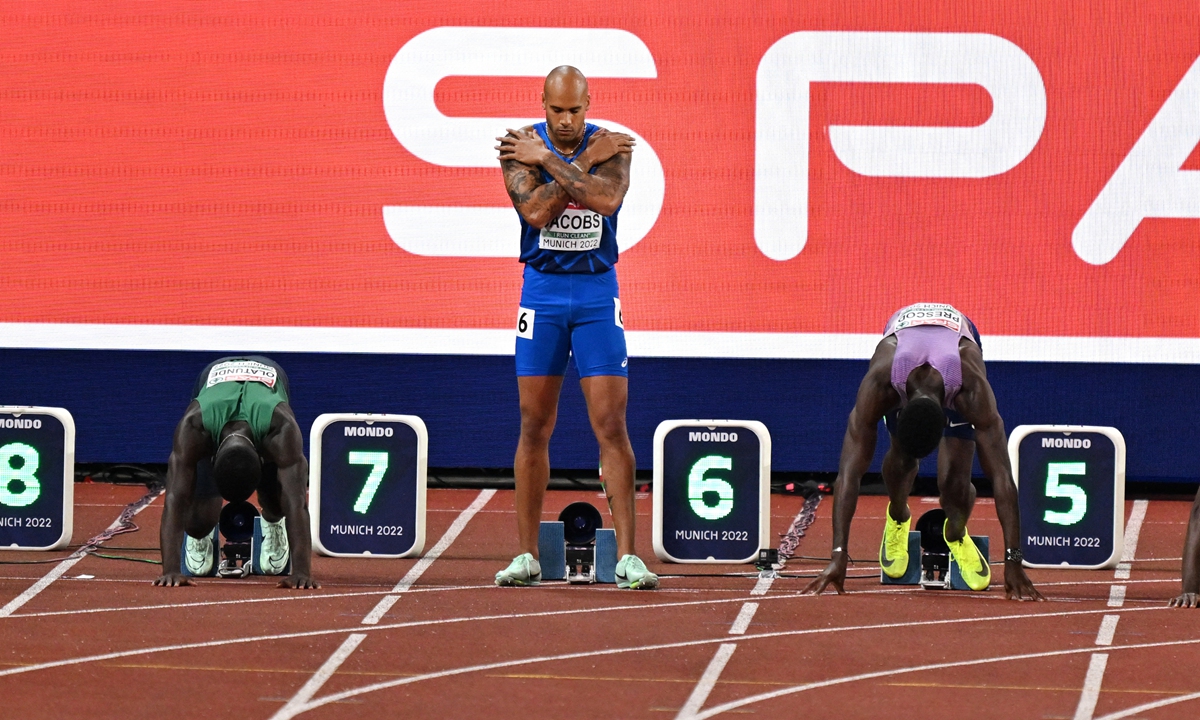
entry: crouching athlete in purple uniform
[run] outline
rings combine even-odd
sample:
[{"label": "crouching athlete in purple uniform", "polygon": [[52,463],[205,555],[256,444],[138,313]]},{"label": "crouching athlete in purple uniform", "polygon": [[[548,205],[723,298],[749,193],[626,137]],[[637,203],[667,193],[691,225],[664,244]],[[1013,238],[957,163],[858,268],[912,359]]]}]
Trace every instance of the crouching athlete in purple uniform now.
[{"label": "crouching athlete in purple uniform", "polygon": [[616,568],[617,587],[640,589],[656,588],[659,580],[634,553],[635,515],[633,486],[635,461],[626,427],[627,357],[615,264],[619,256],[616,240],[617,216],[628,188],[633,138],[585,123],[590,100],[586,78],[575,68],[562,65],[547,75],[542,98],[547,122],[512,131],[497,140],[505,186],[521,220],[521,262],[525,263],[524,282],[517,320],[516,361],[522,426],[514,463],[518,536],[521,553],[495,579],[497,585],[536,585],[541,579],[537,542],[542,505],[549,478],[549,442],[556,420],[558,400],[569,355],[574,357],[604,471],[605,489],[613,519],[620,558]]},{"label": "crouching athlete in purple uniform", "polygon": [[969,588],[983,590],[990,584],[990,568],[971,539],[966,526],[977,496],[971,481],[972,460],[977,446],[982,471],[993,481],[996,508],[1005,540],[1005,588],[1008,599],[1044,599],[1028,579],[1021,562],[1018,498],[1009,463],[1005,430],[985,370],[978,333],[969,319],[950,305],[922,303],[903,308],[890,318],[861,384],[846,428],[835,490],[831,563],[803,592],[820,594],[831,583],[839,594],[844,592],[849,530],[859,492],[860,482],[874,455],[879,420],[884,417],[892,443],[883,460],[882,473],[890,499],[880,554],[882,572],[895,579],[904,576],[910,559],[906,544],[912,520],[907,501],[918,470],[918,460],[939,447],[938,482],[941,505],[948,516],[942,532]]}]

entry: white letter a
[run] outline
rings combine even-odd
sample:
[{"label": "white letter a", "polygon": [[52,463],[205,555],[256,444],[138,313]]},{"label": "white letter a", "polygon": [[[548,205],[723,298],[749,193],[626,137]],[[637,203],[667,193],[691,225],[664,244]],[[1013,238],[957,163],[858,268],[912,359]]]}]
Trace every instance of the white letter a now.
[{"label": "white letter a", "polygon": [[1200,140],[1200,59],[1198,57],[1074,229],[1071,243],[1078,256],[1089,264],[1102,265],[1114,259],[1132,235],[1143,218],[1200,218],[1200,171],[1188,171],[1179,169]]}]

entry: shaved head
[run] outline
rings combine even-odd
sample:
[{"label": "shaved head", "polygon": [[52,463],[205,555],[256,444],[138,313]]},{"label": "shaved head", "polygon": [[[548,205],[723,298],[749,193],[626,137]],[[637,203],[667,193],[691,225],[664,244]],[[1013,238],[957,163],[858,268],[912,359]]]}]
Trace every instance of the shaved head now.
[{"label": "shaved head", "polygon": [[577,68],[565,65],[554,68],[546,77],[542,97],[547,123],[547,131],[554,144],[560,151],[568,153],[579,147],[582,142],[586,126],[586,113],[590,104],[587,79]]},{"label": "shaved head", "polygon": [[588,93],[588,83],[586,77],[576,67],[566,65],[554,68],[547,76],[544,83],[544,95],[552,92],[565,91],[576,93],[581,92],[585,97]]}]

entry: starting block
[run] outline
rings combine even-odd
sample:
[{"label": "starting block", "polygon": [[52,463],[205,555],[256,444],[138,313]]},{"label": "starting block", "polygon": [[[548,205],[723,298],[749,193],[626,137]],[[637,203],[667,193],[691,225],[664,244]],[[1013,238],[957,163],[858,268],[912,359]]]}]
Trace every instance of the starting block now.
[{"label": "starting block", "polygon": [[577,502],[570,505],[560,513],[559,520],[542,522],[539,527],[539,554],[543,580],[566,580],[572,584],[615,583],[615,569],[617,558],[615,530],[600,527],[602,519],[598,510],[587,502]]},{"label": "starting block", "polygon": [[[944,510],[937,509],[926,513],[917,521],[917,531],[910,531],[908,541],[909,563],[905,575],[895,579],[889,577],[881,571],[881,584],[908,585],[920,585],[925,589],[969,590],[942,534],[942,530],[946,517]],[[989,551],[989,538],[985,536],[970,536],[986,561],[990,560]]]},{"label": "starting block", "polygon": [[[231,579],[242,578],[252,575],[287,575],[291,573],[291,563],[290,554],[283,569],[277,573],[261,565],[259,551],[262,544],[262,520],[257,509],[251,503],[243,501],[239,503],[228,503],[222,509],[219,522],[210,535],[211,545],[212,569],[204,576]],[[186,576],[194,576],[188,569],[183,557],[186,552],[187,540],[185,536],[181,550],[181,573]]]}]

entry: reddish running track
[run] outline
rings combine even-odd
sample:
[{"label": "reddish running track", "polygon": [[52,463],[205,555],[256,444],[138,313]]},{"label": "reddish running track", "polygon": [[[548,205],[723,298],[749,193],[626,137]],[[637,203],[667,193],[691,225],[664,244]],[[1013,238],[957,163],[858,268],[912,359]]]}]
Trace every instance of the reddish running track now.
[{"label": "reddish running track", "polygon": [[[267,579],[201,580],[196,587],[171,589],[151,587],[158,565],[86,556],[46,583],[57,563],[0,565],[0,716],[15,718],[312,718],[698,718],[752,714],[759,717],[871,718],[903,712],[924,718],[1175,718],[1200,716],[1200,612],[1167,610],[1164,603],[1179,590],[1180,552],[1190,504],[1170,501],[1127,503],[1127,515],[1141,531],[1128,571],[1030,571],[1049,603],[1005,602],[998,575],[987,593],[938,592],[880,586],[875,562],[886,498],[863,497],[855,520],[847,596],[806,597],[798,594],[823,561],[792,560],[781,578],[761,582],[743,566],[680,566],[649,562],[664,578],[659,591],[642,592],[547,583],[537,588],[495,588],[490,579],[517,551],[511,491],[430,490],[427,548],[443,550],[433,561],[316,558],[317,592],[279,590]],[[144,488],[87,484],[76,487],[76,544],[101,532]],[[155,559],[161,499],[134,518],[142,530],[107,542],[107,553]],[[831,504],[825,503],[798,552],[804,556],[828,555]],[[981,501],[969,526],[1001,548],[999,526],[991,503]],[[784,533],[802,503],[798,497],[773,496],[773,530]],[[580,499],[604,506],[594,492],[550,492],[545,517]],[[638,498],[639,554],[650,560],[650,498]],[[47,554],[4,552],[4,561],[47,559]],[[914,514],[933,507],[936,500],[913,498]]]}]

